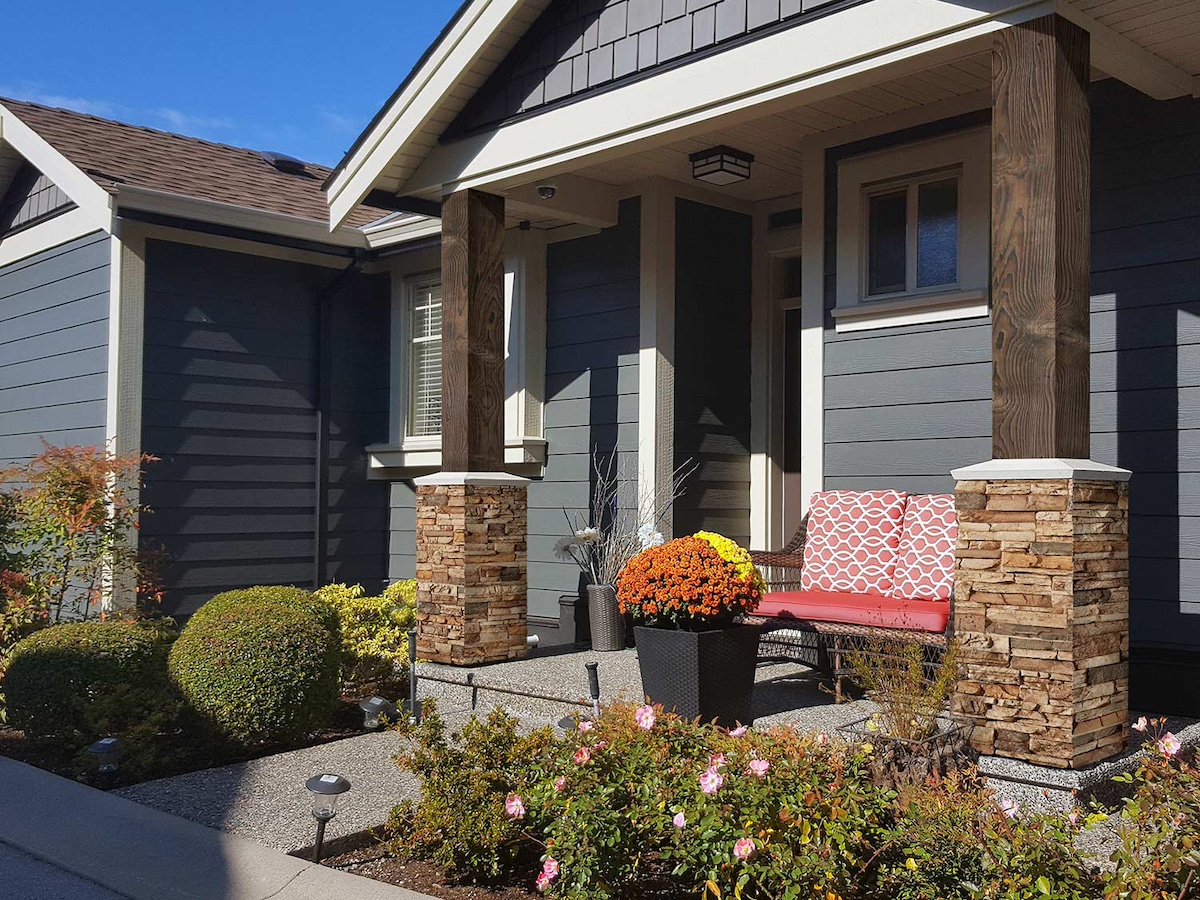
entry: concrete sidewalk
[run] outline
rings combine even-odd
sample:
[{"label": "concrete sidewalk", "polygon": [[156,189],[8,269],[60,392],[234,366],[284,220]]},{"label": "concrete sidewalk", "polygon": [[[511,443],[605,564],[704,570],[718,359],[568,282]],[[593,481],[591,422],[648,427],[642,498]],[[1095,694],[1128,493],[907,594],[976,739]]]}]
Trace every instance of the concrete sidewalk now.
[{"label": "concrete sidewalk", "polygon": [[0,780],[5,800],[0,805],[0,843],[18,851],[8,861],[27,862],[22,870],[27,878],[43,877],[69,883],[72,875],[112,894],[132,900],[325,900],[433,900],[428,896],[312,864],[234,835],[220,832],[19,763],[0,756]]}]

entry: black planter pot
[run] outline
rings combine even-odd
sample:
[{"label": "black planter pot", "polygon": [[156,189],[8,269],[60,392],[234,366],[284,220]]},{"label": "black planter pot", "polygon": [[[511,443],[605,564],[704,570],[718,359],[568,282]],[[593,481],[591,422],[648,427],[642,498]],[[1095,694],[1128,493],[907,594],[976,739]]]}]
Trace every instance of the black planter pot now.
[{"label": "black planter pot", "polygon": [[761,627],[756,625],[736,625],[726,628],[700,632],[679,631],[638,626],[634,629],[643,689],[651,701],[686,718],[700,717],[705,721],[716,719],[725,727],[751,723],[753,719],[753,693],[758,644]]}]

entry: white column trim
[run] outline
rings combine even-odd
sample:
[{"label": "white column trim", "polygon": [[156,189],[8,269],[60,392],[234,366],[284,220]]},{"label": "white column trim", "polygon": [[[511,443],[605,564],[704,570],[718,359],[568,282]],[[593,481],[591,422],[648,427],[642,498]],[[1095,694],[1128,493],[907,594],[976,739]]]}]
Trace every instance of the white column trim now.
[{"label": "white column trim", "polygon": [[825,144],[816,140],[803,148],[802,179],[803,206],[801,279],[802,283],[801,332],[801,439],[801,512],[807,512],[811,495],[824,487],[824,311],[825,273],[824,269],[825,235]]},{"label": "white column trim", "polygon": [[[639,490],[669,491],[674,465],[675,219],[676,196],[670,182],[656,180],[648,183],[641,199],[640,220],[640,324],[638,385],[639,393],[638,447]],[[663,532],[669,536],[672,523],[669,516],[662,524]]]}]

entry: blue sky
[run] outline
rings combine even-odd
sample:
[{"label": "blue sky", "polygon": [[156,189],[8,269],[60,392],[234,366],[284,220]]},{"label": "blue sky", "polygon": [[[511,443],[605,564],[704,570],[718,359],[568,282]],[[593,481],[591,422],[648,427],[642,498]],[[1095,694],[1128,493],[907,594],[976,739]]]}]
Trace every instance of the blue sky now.
[{"label": "blue sky", "polygon": [[335,165],[459,6],[459,0],[390,0],[381,3],[259,0],[141,0],[10,0],[5,6],[0,34],[0,94],[255,149],[282,151],[311,162]]}]

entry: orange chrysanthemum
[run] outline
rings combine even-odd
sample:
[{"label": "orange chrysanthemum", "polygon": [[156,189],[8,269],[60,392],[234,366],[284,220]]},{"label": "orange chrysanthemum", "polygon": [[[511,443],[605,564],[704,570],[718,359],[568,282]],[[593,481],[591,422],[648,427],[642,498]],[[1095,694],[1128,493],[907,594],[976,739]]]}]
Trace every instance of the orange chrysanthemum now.
[{"label": "orange chrysanthemum", "polygon": [[717,627],[731,622],[737,614],[754,611],[763,595],[754,579],[739,574],[735,566],[726,561],[708,541],[694,537],[684,537],[647,550],[634,557],[619,576],[616,587],[621,611],[648,625],[693,628],[698,626]]}]

